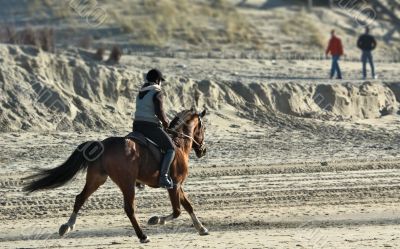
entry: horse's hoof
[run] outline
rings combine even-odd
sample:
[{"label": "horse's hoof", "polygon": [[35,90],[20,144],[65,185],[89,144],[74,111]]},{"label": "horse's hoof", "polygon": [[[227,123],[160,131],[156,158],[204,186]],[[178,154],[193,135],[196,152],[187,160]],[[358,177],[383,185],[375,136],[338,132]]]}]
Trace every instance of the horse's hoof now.
[{"label": "horse's hoof", "polygon": [[160,219],[159,224],[161,225],[165,225],[166,223],[166,219],[162,218],[164,219]]},{"label": "horse's hoof", "polygon": [[142,243],[146,243],[150,242],[150,240],[148,236],[144,235],[144,238],[140,239],[141,244]]},{"label": "horse's hoof", "polygon": [[198,234],[202,236],[209,235],[208,229],[204,227],[201,227],[198,232],[200,233]]},{"label": "horse's hoof", "polygon": [[158,216],[155,216],[151,217],[148,221],[148,225],[156,225],[160,223],[160,218]]},{"label": "horse's hoof", "polygon": [[59,229],[59,235],[62,236],[69,232],[71,230],[72,230],[68,224],[63,224]]},{"label": "horse's hoof", "polygon": [[139,191],[141,191],[145,190],[145,185],[140,183],[138,183],[137,182],[136,187]]}]

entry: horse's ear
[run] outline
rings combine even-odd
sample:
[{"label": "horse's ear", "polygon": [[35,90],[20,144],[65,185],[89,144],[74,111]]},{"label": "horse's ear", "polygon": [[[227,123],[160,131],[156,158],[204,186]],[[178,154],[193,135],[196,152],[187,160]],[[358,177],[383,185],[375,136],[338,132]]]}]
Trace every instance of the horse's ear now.
[{"label": "horse's ear", "polygon": [[204,117],[206,114],[207,112],[205,108],[199,115],[200,117]]},{"label": "horse's ear", "polygon": [[190,113],[194,113],[192,114],[196,113],[196,108],[195,107],[191,107],[190,111],[192,112]]}]

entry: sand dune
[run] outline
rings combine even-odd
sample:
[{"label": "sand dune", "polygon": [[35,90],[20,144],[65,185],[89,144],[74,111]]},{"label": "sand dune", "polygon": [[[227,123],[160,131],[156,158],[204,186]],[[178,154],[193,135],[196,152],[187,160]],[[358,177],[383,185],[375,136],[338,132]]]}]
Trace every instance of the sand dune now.
[{"label": "sand dune", "polygon": [[[100,129],[125,126],[130,120],[130,115],[134,110],[134,102],[138,88],[143,82],[143,71],[122,66],[115,67],[96,62],[90,58],[90,54],[83,51],[71,51],[60,54],[51,54],[26,46],[0,45],[2,76],[1,87],[4,93],[0,100],[2,106],[0,119],[2,131],[32,130],[59,130]],[[200,107],[204,106],[217,112],[223,109],[231,109],[256,119],[278,113],[292,116],[330,120],[351,120],[379,118],[384,115],[396,114],[399,105],[400,93],[399,83],[385,83],[378,81],[356,83],[340,82],[317,83],[313,82],[307,84],[292,82],[270,83],[262,81],[250,83],[233,80],[182,79],[172,74],[165,86],[168,108],[174,111],[193,106]],[[256,110],[259,117],[253,115]]]}]

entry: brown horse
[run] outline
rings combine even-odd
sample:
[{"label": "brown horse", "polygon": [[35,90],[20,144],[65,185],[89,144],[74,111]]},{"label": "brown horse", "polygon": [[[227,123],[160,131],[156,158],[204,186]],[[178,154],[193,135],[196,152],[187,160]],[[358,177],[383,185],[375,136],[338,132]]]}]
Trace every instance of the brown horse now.
[{"label": "brown horse", "polygon": [[[86,183],[81,193],[77,195],[72,213],[68,221],[60,227],[59,232],[61,236],[73,229],[79,211],[89,196],[93,193],[110,177],[122,191],[124,199],[124,209],[133,226],[138,237],[143,244],[149,242],[149,238],[143,232],[135,216],[134,200],[136,183],[142,183],[154,188],[158,188],[159,166],[147,148],[125,137],[111,137],[99,142],[86,142],[80,145],[67,160],[64,164],[52,169],[42,170],[27,179],[33,179],[23,190],[30,192],[45,189],[52,189],[64,185],[74,177],[80,170],[87,169]],[[202,119],[207,112],[197,113],[193,109],[180,112],[171,123],[169,129],[173,139],[177,145],[175,158],[170,171],[171,177],[176,185],[168,191],[173,211],[170,215],[150,218],[148,223],[152,225],[159,224],[165,224],[165,222],[176,218],[181,214],[180,205],[190,214],[194,225],[200,235],[207,235],[208,231],[198,219],[194,213],[193,208],[182,186],[188,175],[188,168],[189,154],[193,148],[198,158],[205,156],[206,150],[204,143],[205,128]]]}]

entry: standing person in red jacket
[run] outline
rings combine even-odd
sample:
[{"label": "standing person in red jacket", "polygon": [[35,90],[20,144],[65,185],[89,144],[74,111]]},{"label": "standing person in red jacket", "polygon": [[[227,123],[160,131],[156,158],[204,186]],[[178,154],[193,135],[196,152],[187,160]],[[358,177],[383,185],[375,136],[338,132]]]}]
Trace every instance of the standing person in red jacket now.
[{"label": "standing person in red jacket", "polygon": [[326,50],[326,55],[331,54],[332,58],[332,65],[331,69],[330,78],[332,79],[336,72],[337,74],[337,79],[342,79],[341,71],[338,62],[340,58],[343,54],[343,48],[341,40],[335,35],[335,30],[331,30],[331,38],[329,42],[328,48]]}]

